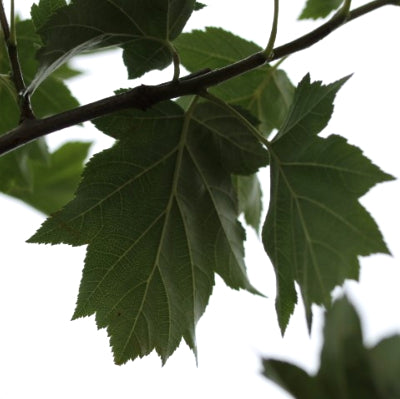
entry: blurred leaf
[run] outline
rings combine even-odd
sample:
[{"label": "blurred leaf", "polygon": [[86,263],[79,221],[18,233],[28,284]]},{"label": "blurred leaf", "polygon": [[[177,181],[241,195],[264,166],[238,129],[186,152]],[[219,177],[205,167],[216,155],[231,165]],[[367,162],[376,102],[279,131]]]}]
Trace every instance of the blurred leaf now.
[{"label": "blurred leaf", "polygon": [[317,19],[326,17],[330,13],[338,8],[344,0],[307,0],[307,3],[300,16],[299,19]]},{"label": "blurred leaf", "polygon": [[[32,192],[33,186],[33,170],[31,170],[31,160],[40,161],[43,167],[48,166],[49,156],[45,140],[41,138],[18,149],[9,154],[0,157],[0,190],[6,193],[23,191]],[[59,77],[51,75],[34,94],[31,99],[34,112],[39,117],[45,117],[80,105]],[[16,26],[20,62],[25,81],[29,83],[37,71],[38,63],[35,59],[35,52],[40,43],[40,38],[36,35],[31,21],[19,21]],[[19,108],[14,94],[6,87],[0,84],[0,135],[18,126],[19,122]],[[8,73],[10,69],[6,49],[2,46],[0,50],[0,73]],[[71,75],[73,70],[66,65],[63,69],[63,73]]]},{"label": "blurred leaf", "polygon": [[54,213],[71,200],[80,180],[85,160],[88,154],[91,143],[75,142],[70,142],[65,144],[51,154],[48,165],[35,161],[31,161],[30,169],[32,174],[32,184],[30,188],[14,186],[6,193],[20,199],[37,209],[46,214]]},{"label": "blurred leaf", "polygon": [[304,370],[297,366],[286,362],[272,359],[264,359],[263,364],[264,370],[263,374],[269,379],[274,382],[294,397],[300,399],[327,399],[320,390],[317,381]]},{"label": "blurred leaf", "polygon": [[356,398],[371,399],[395,399],[399,397],[400,389],[400,336],[395,336],[382,340],[375,348],[368,349],[364,347],[359,317],[353,307],[345,297],[336,301],[333,306],[326,314],[324,333],[324,342],[321,354],[321,365],[317,376],[311,376],[297,366],[281,361],[269,359],[264,359],[264,375],[292,394],[295,399],[352,399]]},{"label": "blurred leaf", "polygon": [[378,343],[375,347],[370,350],[368,354],[372,372],[373,373],[376,387],[379,393],[378,398],[395,399],[400,397],[400,336],[398,335],[387,338]]},{"label": "blurred leaf", "polygon": [[234,182],[238,195],[239,213],[243,213],[246,223],[250,226],[254,228],[256,232],[259,232],[262,210],[262,192],[259,180],[257,175],[252,175],[248,176],[234,176]]},{"label": "blurred leaf", "polygon": [[31,8],[31,18],[36,30],[40,29],[49,19],[56,11],[58,9],[67,5],[67,2],[64,0],[40,0],[38,4],[33,4]]},{"label": "blurred leaf", "polygon": [[[270,134],[272,130],[280,127],[285,118],[293,98],[294,88],[284,71],[280,70],[275,67],[265,66],[249,72],[210,89],[212,93],[232,104],[238,105],[250,111],[260,122],[259,129],[266,135]],[[219,68],[247,57],[262,50],[259,46],[220,28],[207,27],[205,31],[195,30],[190,33],[184,33],[177,38],[174,43],[180,55],[182,63],[191,73],[207,67],[212,69]]]},{"label": "blurred leaf", "polygon": [[311,83],[307,75],[299,85],[287,119],[269,148],[271,160],[271,192],[269,209],[262,234],[264,245],[276,271],[278,287],[276,305],[280,327],[283,333],[297,301],[295,282],[299,284],[306,310],[309,325],[311,325],[311,307],[312,303],[330,305],[330,294],[334,287],[343,283],[345,279],[358,279],[359,271],[358,255],[365,256],[376,252],[389,253],[376,224],[357,200],[376,184],[393,179],[368,160],[357,147],[349,145],[344,138],[334,135],[322,139],[316,135],[327,125],[333,109],[333,99],[346,78],[325,87],[319,82]]},{"label": "blurred leaf", "polygon": [[231,173],[253,173],[268,161],[268,155],[242,121],[219,106],[204,102],[191,107],[185,112],[176,103],[168,101],[157,105],[146,111],[128,110],[98,119],[94,122],[100,130],[119,140],[114,147],[94,156],[87,166],[75,198],[65,208],[48,219],[29,241],[45,243],[89,244],[81,286],[74,318],[95,314],[99,328],[107,328],[117,365],[148,354],[155,349],[165,363],[183,338],[196,353],[195,326],[205,309],[214,284],[214,273],[218,273],[230,287],[237,289],[242,288],[257,293],[248,280],[243,259],[245,232],[237,220],[236,196],[231,181]]},{"label": "blurred leaf", "polygon": [[150,1],[136,0],[116,0],[112,2],[105,0],[74,0],[68,6],[57,8],[49,17],[47,2],[40,3],[34,10],[35,15],[40,15],[45,22],[38,30],[44,44],[37,54],[40,62],[40,70],[30,86],[30,90],[34,91],[46,77],[72,57],[87,51],[115,46],[121,46],[124,51],[124,59],[130,78],[138,77],[153,69],[163,69],[171,63],[172,59],[170,41],[176,38],[181,32],[192,12],[195,4],[194,0],[154,0]]}]

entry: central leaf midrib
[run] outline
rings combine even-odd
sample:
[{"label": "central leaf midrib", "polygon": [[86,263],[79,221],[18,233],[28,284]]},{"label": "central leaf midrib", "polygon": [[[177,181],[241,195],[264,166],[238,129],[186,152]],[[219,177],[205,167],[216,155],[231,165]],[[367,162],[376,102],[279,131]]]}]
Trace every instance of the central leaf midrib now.
[{"label": "central leaf midrib", "polygon": [[[168,224],[174,200],[176,199],[178,183],[180,176],[180,171],[182,163],[183,152],[184,152],[191,115],[194,107],[189,107],[189,109],[186,113],[182,128],[181,137],[176,149],[176,162],[173,174],[173,178],[170,196],[165,211],[165,217],[154,263],[154,265],[148,277],[145,290],[143,294],[142,300],[137,313],[137,316],[123,347],[120,353],[124,354],[135,330],[137,322],[142,311],[147,298],[147,293],[153,276],[156,269],[158,268],[160,274],[160,278],[163,283],[166,299],[168,303],[169,317],[170,319],[171,312],[171,308],[168,295],[161,271],[159,267],[159,261],[166,233],[166,228]],[[168,335],[168,344],[171,336],[171,322],[168,323],[169,328]]]},{"label": "central leaf midrib", "polygon": [[[298,211],[300,223],[302,227],[306,241],[308,245],[311,256],[313,268],[315,272],[322,291],[324,294],[326,291],[321,274],[319,272],[316,259],[313,248],[312,241],[307,228],[300,204],[298,200],[299,199],[296,193],[292,187],[284,171],[280,162],[279,156],[275,152],[272,146],[269,147],[270,155],[275,159],[275,163],[278,168],[279,172],[283,179],[296,205]],[[277,194],[274,195],[277,196]]]}]

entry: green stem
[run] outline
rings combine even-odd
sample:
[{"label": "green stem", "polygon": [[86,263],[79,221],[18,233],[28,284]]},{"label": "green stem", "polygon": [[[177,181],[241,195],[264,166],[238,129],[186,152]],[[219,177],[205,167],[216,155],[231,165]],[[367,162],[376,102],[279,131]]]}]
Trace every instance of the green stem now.
[{"label": "green stem", "polygon": [[347,20],[350,14],[351,0],[345,0],[344,4],[343,5],[337,12],[333,17],[332,20],[336,19],[337,17],[340,21],[341,19],[344,24]]},{"label": "green stem", "polygon": [[227,110],[242,122],[252,133],[260,142],[268,148],[270,148],[270,142],[260,133],[258,129],[247,120],[244,116],[228,103],[222,100],[218,97],[208,92],[201,93],[202,97],[218,105]]},{"label": "green stem", "polygon": [[[167,82],[154,86],[140,85],[126,92],[106,98],[38,120],[30,119],[0,137],[0,156],[16,148],[33,140],[68,127],[118,111],[131,108],[146,109],[159,102],[187,95],[199,94],[207,89],[265,64],[265,55],[257,53],[242,60],[218,69],[198,71],[177,81]],[[323,39],[339,27],[346,23],[387,5],[400,6],[400,0],[375,0],[351,11],[346,17],[344,21],[336,18],[327,22],[313,31],[288,43],[275,48],[269,61],[275,61],[305,49]],[[3,22],[4,16],[2,4],[0,0],[0,22],[4,30]]]},{"label": "green stem", "polygon": [[174,72],[173,77],[173,81],[178,81],[178,80],[180,76],[180,58],[178,53],[176,49],[173,45],[174,44],[170,43],[171,55],[172,53]]},{"label": "green stem", "polygon": [[279,8],[279,0],[274,0],[274,13],[272,26],[270,35],[269,40],[267,46],[263,52],[263,53],[268,61],[271,58],[273,54],[273,50],[277,35],[278,26]]},{"label": "green stem", "polygon": [[14,5],[14,1],[11,2],[11,30],[6,15],[4,5],[2,0],[0,0],[0,22],[8,54],[9,61],[11,69],[11,78],[19,97],[20,117],[20,121],[21,123],[27,120],[35,119],[31,106],[29,95],[24,95],[26,88],[18,55],[18,50],[16,44],[15,24]]}]

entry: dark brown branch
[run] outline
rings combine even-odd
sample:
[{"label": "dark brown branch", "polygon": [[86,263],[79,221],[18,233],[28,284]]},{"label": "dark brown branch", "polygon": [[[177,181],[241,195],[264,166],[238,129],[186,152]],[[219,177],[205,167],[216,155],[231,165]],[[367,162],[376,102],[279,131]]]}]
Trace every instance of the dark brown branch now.
[{"label": "dark brown branch", "polygon": [[[42,136],[117,111],[130,108],[146,109],[161,101],[192,94],[198,94],[211,87],[261,66],[267,62],[264,54],[256,53],[245,59],[216,70],[203,70],[182,78],[176,81],[169,82],[154,86],[139,86],[127,92],[110,97],[46,118],[38,120],[25,120],[22,124],[0,138],[0,155]],[[313,31],[291,42],[274,49],[272,58],[267,61],[273,61],[302,50],[314,44],[327,36],[344,23],[354,19],[376,9],[389,4],[400,5],[400,0],[378,0],[351,11],[349,15],[332,19]]]},{"label": "dark brown branch", "polygon": [[0,22],[8,54],[11,70],[11,77],[20,101],[20,118],[21,122],[28,119],[33,119],[34,117],[30,102],[29,94],[24,95],[21,93],[25,93],[26,89],[18,56],[16,41],[10,29],[2,0],[0,0]]}]

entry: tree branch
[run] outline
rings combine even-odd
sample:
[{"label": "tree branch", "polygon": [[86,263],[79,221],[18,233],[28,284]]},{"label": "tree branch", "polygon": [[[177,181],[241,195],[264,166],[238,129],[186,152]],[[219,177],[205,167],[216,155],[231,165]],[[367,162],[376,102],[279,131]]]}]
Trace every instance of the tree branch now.
[{"label": "tree branch", "polygon": [[[19,62],[18,53],[15,34],[10,29],[3,3],[3,0],[0,0],[0,22],[7,49],[11,70],[11,77],[13,82],[19,99],[20,109],[20,119],[21,123],[26,120],[35,118],[31,107],[29,94],[21,94],[26,92],[26,87],[24,81],[20,63]],[[14,17],[13,13],[12,11],[12,17]]]},{"label": "tree branch", "polygon": [[[200,94],[208,88],[216,85],[263,65],[267,62],[266,55],[261,52],[252,55],[245,59],[216,70],[202,70],[177,80],[154,86],[144,85],[138,86],[124,93],[109,97],[56,115],[41,119],[26,119],[17,127],[6,134],[0,137],[0,155],[5,153],[33,140],[51,133],[110,113],[129,108],[146,109],[159,102],[187,95]],[[280,59],[286,56],[302,50],[320,41],[346,22],[350,21],[386,5],[400,5],[400,0],[376,0],[352,11],[346,15],[342,13],[336,14],[332,19],[313,31],[289,43],[275,48],[268,62]]]}]

